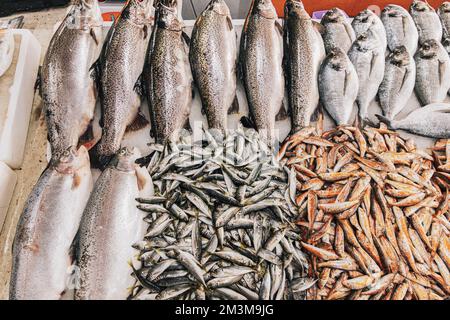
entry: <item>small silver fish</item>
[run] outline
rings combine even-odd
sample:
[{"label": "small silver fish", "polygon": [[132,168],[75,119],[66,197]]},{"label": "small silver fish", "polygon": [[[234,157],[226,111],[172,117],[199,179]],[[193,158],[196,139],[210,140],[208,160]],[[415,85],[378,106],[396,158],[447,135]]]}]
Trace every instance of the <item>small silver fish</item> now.
[{"label": "small silver fish", "polygon": [[382,11],[381,18],[386,31],[388,47],[391,52],[400,46],[405,46],[411,55],[414,55],[417,49],[418,43],[418,37],[419,37],[417,29],[413,19],[406,9],[400,6],[391,4],[386,6]]},{"label": "small silver fish", "polygon": [[443,31],[441,21],[438,15],[432,6],[425,0],[414,0],[411,5],[410,8],[411,15],[416,25],[418,31],[419,39],[419,44],[423,44],[425,41],[432,40],[439,42],[442,40]]},{"label": "small silver fish", "polygon": [[323,40],[324,44],[327,54],[335,47],[339,48],[345,53],[347,53],[356,38],[355,32],[352,27],[345,14],[341,9],[337,8],[332,8],[326,12],[321,21],[321,23],[324,27],[323,35]]}]

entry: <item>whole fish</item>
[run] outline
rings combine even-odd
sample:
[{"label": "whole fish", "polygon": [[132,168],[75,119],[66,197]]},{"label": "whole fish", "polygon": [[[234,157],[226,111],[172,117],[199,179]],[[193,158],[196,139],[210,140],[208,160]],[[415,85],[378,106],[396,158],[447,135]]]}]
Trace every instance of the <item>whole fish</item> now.
[{"label": "whole fish", "polygon": [[8,70],[11,65],[13,59],[15,48],[15,43],[13,34],[7,29],[5,30],[0,30],[0,77]]},{"label": "whole fish", "polygon": [[440,18],[443,30],[443,37],[444,39],[449,37],[450,35],[450,2],[443,2],[441,6],[438,8],[437,12]]},{"label": "whole fish", "polygon": [[339,125],[350,124],[351,117],[354,103],[357,97],[359,88],[358,76],[352,63],[344,52],[340,49],[336,47],[331,50],[325,59],[321,67],[319,74],[319,89],[321,102],[338,126]]},{"label": "whole fish", "polygon": [[355,16],[352,22],[352,26],[355,32],[356,38],[357,38],[366,31],[371,30],[378,36],[381,46],[381,47],[385,52],[387,45],[387,37],[385,28],[379,16],[369,9],[365,9]]},{"label": "whole fish", "polygon": [[359,35],[349,52],[349,58],[356,70],[359,81],[359,86],[358,95],[356,101],[359,108],[359,116],[363,121],[368,119],[368,109],[371,102],[375,99],[380,85],[383,79],[385,67],[385,51],[381,45],[378,37],[372,29],[368,29],[368,30]]},{"label": "whole fish", "polygon": [[450,139],[450,104],[442,103],[436,103],[425,106],[414,111],[405,118],[401,120],[392,120],[382,116],[378,115],[377,116],[380,120],[384,122],[392,129],[396,130],[398,129],[410,131],[410,132],[428,137],[435,138]]},{"label": "whole fish", "polygon": [[77,248],[77,262],[80,269],[80,286],[75,293],[75,299],[125,299],[129,294],[128,289],[133,285],[134,279],[131,275],[132,270],[129,264],[137,252],[131,246],[142,238],[145,232],[142,217],[135,205],[135,198],[148,197],[152,195],[153,186],[147,170],[140,168],[134,161],[141,156],[136,149],[122,148],[108,165],[97,180],[84,212],[79,231],[79,238]]},{"label": "whole fish", "polygon": [[40,88],[48,131],[48,139],[50,143],[52,154],[59,154],[69,147],[78,145],[79,139],[87,129],[94,115],[96,100],[95,82],[90,69],[100,54],[102,37],[102,19],[100,10],[97,0],[78,0],[72,7],[52,38],[43,63],[40,80],[41,86]]},{"label": "whole fish", "polygon": [[443,31],[441,21],[439,17],[434,8],[430,6],[426,0],[414,0],[411,5],[410,8],[411,15],[416,25],[419,37],[419,44],[423,44],[426,40],[434,40],[438,42],[442,40]]},{"label": "whole fish", "polygon": [[227,115],[229,111],[239,111],[238,105],[232,103],[236,97],[236,70],[237,56],[236,33],[232,23],[230,11],[224,0],[212,0],[203,12],[197,19],[192,32],[190,48],[190,62],[193,75],[202,100],[202,104],[208,120],[209,127],[219,129],[223,131],[227,129]]},{"label": "whole fish", "polygon": [[384,77],[379,89],[379,97],[380,105],[385,117],[392,120],[405,106],[411,95],[414,89],[416,73],[415,63],[413,58],[408,51],[406,47],[400,46],[392,51],[386,58]]},{"label": "whole fish", "polygon": [[339,48],[345,53],[347,53],[355,39],[356,39],[355,32],[352,27],[345,14],[341,9],[337,8],[332,8],[326,12],[321,21],[324,28],[323,35],[323,40],[327,54],[335,47]]},{"label": "whole fish", "polygon": [[289,100],[289,109],[291,113],[292,132],[295,132],[309,125],[311,116],[319,103],[318,72],[321,64],[325,56],[325,51],[322,38],[317,28],[317,23],[313,21],[305,9],[301,1],[295,0],[288,0],[285,6],[284,41],[285,59],[285,69]]},{"label": "whole fish", "polygon": [[140,83],[139,79],[145,62],[145,53],[150,37],[151,16],[153,0],[129,0],[123,10],[120,16],[111,28],[105,41],[103,51],[97,65],[102,111],[101,125],[103,130],[101,139],[96,146],[94,153],[101,165],[105,165],[120,148],[126,129],[139,115],[139,107],[141,103],[140,93],[138,89]]},{"label": "whole fish", "polygon": [[381,15],[381,19],[386,31],[388,48],[391,51],[400,46],[405,46],[411,55],[414,55],[417,49],[418,43],[418,32],[413,19],[406,9],[400,6],[391,4],[386,6],[382,11]]},{"label": "whole fish", "polygon": [[423,105],[443,102],[447,95],[447,93],[450,88],[450,58],[447,52],[440,42],[433,40],[430,40],[423,42],[415,56],[416,68],[416,80],[415,89],[416,93]]},{"label": "whole fish", "polygon": [[278,18],[275,8],[270,0],[254,0],[244,25],[241,37],[240,60],[240,67],[245,88],[251,116],[256,128],[265,141],[271,146],[275,140],[275,127],[276,117],[282,109],[282,105],[284,94],[285,83],[283,69],[282,28],[277,20]]},{"label": "whole fish", "polygon": [[192,75],[190,69],[188,52],[189,48],[187,35],[183,31],[183,22],[178,19],[177,0],[161,0],[157,7],[155,23],[147,55],[147,60],[144,71],[145,89],[148,98],[152,124],[152,133],[158,143],[163,143],[172,137],[187,124],[192,101]]},{"label": "whole fish", "polygon": [[18,224],[13,246],[13,260],[10,287],[10,299],[59,299],[65,290],[71,263],[70,250],[81,220],[84,208],[92,189],[92,179],[88,152],[82,145],[77,152],[73,147],[63,152],[59,159],[52,161],[39,179],[29,196]]}]

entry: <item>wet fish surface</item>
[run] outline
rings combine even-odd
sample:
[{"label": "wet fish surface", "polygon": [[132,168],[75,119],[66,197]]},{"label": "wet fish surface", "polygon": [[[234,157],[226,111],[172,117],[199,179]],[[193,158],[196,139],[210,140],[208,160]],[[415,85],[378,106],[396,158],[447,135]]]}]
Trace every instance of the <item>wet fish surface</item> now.
[{"label": "wet fish surface", "polygon": [[381,19],[385,28],[387,37],[388,49],[391,51],[400,46],[405,46],[411,55],[414,55],[417,49],[419,35],[414,21],[407,10],[400,6],[391,4],[386,6],[382,11],[381,15]]},{"label": "wet fish surface", "polygon": [[419,39],[419,44],[423,44],[425,41],[432,40],[439,42],[442,40],[443,32],[441,21],[438,15],[434,9],[427,1],[421,0],[414,0],[411,5],[410,9],[411,15],[416,25],[418,31]]},{"label": "wet fish surface", "polygon": [[323,40],[327,54],[334,48],[340,48],[346,54],[349,50],[356,37],[355,32],[352,27],[345,14],[341,9],[337,8],[332,8],[326,12],[321,21],[324,28],[323,35],[322,33]]},{"label": "wet fish surface", "polygon": [[304,127],[309,126],[311,117],[318,105],[319,101],[318,74],[320,66],[325,56],[325,51],[323,41],[321,35],[318,30],[316,24],[305,10],[301,1],[292,0],[286,2],[285,11],[284,36],[286,81],[288,90],[289,100],[289,108],[291,115],[292,133]]},{"label": "wet fish surface", "polygon": [[284,96],[284,92],[285,82],[282,64],[283,64],[283,45],[282,27],[277,20],[278,18],[276,11],[271,1],[267,0],[255,0],[253,2],[243,28],[241,37],[240,58],[240,67],[249,106],[251,117],[257,130],[262,134],[263,138],[269,145],[274,143],[275,139],[275,127],[276,117],[279,113],[281,109]]},{"label": "wet fish surface", "polygon": [[50,143],[52,154],[59,154],[72,146],[77,147],[80,137],[87,129],[94,116],[94,111],[96,103],[96,93],[95,82],[92,76],[91,67],[100,55],[102,36],[102,18],[97,0],[78,0],[73,6],[53,36],[45,56],[41,72],[40,87],[48,133],[48,139]]},{"label": "wet fish surface", "polygon": [[53,300],[60,299],[66,288],[72,256],[70,256],[71,246],[77,232],[85,205],[92,189],[92,180],[88,151],[83,146],[77,152],[73,147],[62,153],[59,159],[54,159],[39,179],[29,196],[18,224],[12,251],[13,259],[10,286],[10,299],[39,300]]},{"label": "wet fish surface", "polygon": [[234,99],[236,98],[236,76],[237,54],[236,33],[232,23],[230,11],[224,0],[213,0],[209,4],[197,19],[192,32],[190,48],[190,62],[193,75],[201,97],[203,108],[206,114],[210,128],[215,128],[223,131],[227,129],[227,117],[229,111],[240,111],[232,108]]},{"label": "wet fish surface", "polygon": [[136,253],[131,245],[142,237],[145,231],[145,227],[140,214],[134,204],[136,198],[152,196],[152,183],[147,171],[134,163],[140,155],[137,149],[122,148],[102,173],[95,184],[94,188],[84,211],[79,231],[79,238],[77,242],[77,265],[80,270],[79,288],[75,291],[75,300],[121,300],[127,298],[129,288],[133,285],[132,270],[129,264],[133,259]]},{"label": "wet fish surface", "polygon": [[366,31],[371,30],[376,34],[379,39],[382,51],[386,51],[387,45],[387,38],[386,31],[382,22],[379,16],[369,9],[365,9],[355,16],[352,22],[352,26],[355,32],[356,39],[357,38]]},{"label": "wet fish surface", "polygon": [[438,7],[437,14],[439,15],[441,22],[443,30],[443,39],[449,38],[450,34],[450,2],[443,2],[439,8]]},{"label": "wet fish surface", "polygon": [[415,62],[405,46],[401,46],[394,49],[386,58],[384,77],[379,89],[379,97],[380,105],[385,117],[392,120],[405,106],[414,90],[416,75],[416,69]]},{"label": "wet fish surface", "polygon": [[353,106],[358,94],[359,85],[357,73],[352,63],[346,54],[340,48],[333,48],[325,59],[319,72],[319,89],[321,102],[325,108],[334,120],[337,125],[349,124],[350,123],[353,110]]}]

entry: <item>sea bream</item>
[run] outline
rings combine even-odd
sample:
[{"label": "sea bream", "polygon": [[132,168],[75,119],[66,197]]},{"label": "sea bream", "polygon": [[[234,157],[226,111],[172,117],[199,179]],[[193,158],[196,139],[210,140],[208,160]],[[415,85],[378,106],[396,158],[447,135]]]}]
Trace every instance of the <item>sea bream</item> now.
[{"label": "sea bream", "polygon": [[391,120],[377,114],[377,116],[381,121],[386,123],[391,129],[398,130],[406,130],[412,133],[438,139],[450,139],[450,104],[442,103],[434,103],[436,104],[431,104],[418,109],[409,114],[406,118],[399,120]]},{"label": "sea bream", "polygon": [[135,198],[153,196],[153,185],[147,170],[138,166],[135,162],[141,155],[137,149],[122,148],[111,161],[96,182],[84,212],[79,231],[79,238],[77,244],[77,264],[80,269],[80,284],[75,293],[75,299],[89,300],[94,299],[126,299],[135,279],[131,276],[132,270],[130,263],[134,263],[136,252],[131,246],[142,238],[145,232],[145,226],[142,215],[136,207]]},{"label": "sea bream", "polygon": [[102,21],[101,12],[97,0],[77,0],[53,36],[43,62],[40,79],[40,88],[48,131],[48,139],[50,143],[52,154],[59,154],[69,147],[78,145],[79,139],[87,129],[93,119],[97,96],[94,79],[92,75],[91,67],[98,58],[101,50],[102,32]]},{"label": "sea bream", "polygon": [[387,44],[387,40],[386,31],[382,22],[379,16],[369,9],[365,9],[355,16],[352,22],[352,26],[355,32],[356,38],[357,38],[366,31],[371,30],[378,36],[382,49],[386,52]]},{"label": "sea bream", "polygon": [[92,189],[92,179],[88,152],[82,145],[78,151],[73,147],[63,152],[59,159],[53,159],[34,187],[28,198],[18,224],[12,251],[13,260],[10,284],[10,299],[41,300],[51,300],[60,299],[66,288],[72,258],[70,254],[72,243],[76,235],[84,209]]},{"label": "sea bream", "polygon": [[289,109],[291,114],[292,132],[295,132],[309,125],[311,116],[317,107],[319,102],[318,73],[321,64],[325,56],[325,51],[323,41],[318,29],[320,25],[313,21],[305,9],[301,1],[295,0],[288,0],[285,6],[284,41],[286,82],[288,91],[289,101]]},{"label": "sea bream", "polygon": [[323,35],[323,39],[326,51],[328,54],[332,48],[337,47],[341,49],[345,53],[347,53],[355,39],[356,39],[355,32],[352,27],[345,14],[341,9],[337,8],[332,8],[326,12],[321,21],[324,28]]},{"label": "sea bream", "polygon": [[385,51],[382,46],[378,37],[372,29],[368,29],[368,30],[359,35],[349,52],[349,58],[356,70],[359,81],[359,89],[356,101],[358,105],[360,119],[363,121],[367,120],[369,115],[368,110],[369,106],[376,96],[380,85],[383,79],[385,67]]},{"label": "sea bream", "polygon": [[388,48],[391,51],[400,46],[405,46],[411,55],[414,55],[417,49],[418,43],[418,32],[414,21],[408,11],[402,7],[397,5],[392,4],[387,6],[382,10],[381,19],[386,31]]},{"label": "sea bream", "polygon": [[438,8],[437,12],[440,18],[442,26],[443,32],[443,39],[448,38],[450,35],[450,2],[443,2],[441,6]]},{"label": "sea bream", "polygon": [[178,17],[177,0],[162,0],[157,4],[155,23],[148,50],[146,63],[143,75],[145,89],[149,103],[152,126],[152,134],[158,143],[163,143],[172,138],[184,127],[188,127],[189,116],[192,102],[192,75],[189,62],[189,37],[183,32],[184,26],[183,21]]},{"label": "sea bream", "polygon": [[416,66],[413,58],[405,46],[400,46],[392,51],[386,58],[384,77],[379,89],[379,101],[385,117],[392,120],[405,106],[413,92],[415,83],[416,73]]},{"label": "sea bream", "polygon": [[319,74],[319,85],[320,99],[323,105],[337,125],[348,125],[350,124],[354,103],[357,97],[359,88],[358,76],[354,67],[347,55],[340,49],[335,47],[329,52],[322,65]]},{"label": "sea bream", "polygon": [[254,0],[247,17],[244,25],[241,37],[240,58],[240,68],[245,88],[251,116],[255,126],[266,143],[272,146],[276,139],[275,127],[276,117],[284,107],[282,105],[284,96],[285,82],[282,64],[283,64],[283,44],[282,27],[279,23],[277,14],[271,0]]},{"label": "sea bream", "polygon": [[434,40],[440,42],[442,39],[443,31],[441,21],[438,15],[434,9],[427,1],[419,0],[414,0],[411,5],[410,8],[411,15],[416,25],[418,31],[419,39],[419,44],[423,44],[426,40]]},{"label": "sea bream", "polygon": [[212,0],[197,19],[192,32],[190,48],[190,62],[193,75],[195,82],[200,94],[204,111],[208,121],[209,127],[219,129],[223,131],[227,129],[227,116],[229,112],[238,112],[239,108],[236,97],[237,36],[232,21],[230,11],[224,0]]},{"label": "sea bream", "polygon": [[424,42],[423,42],[415,56],[416,68],[416,79],[415,90],[418,97],[422,103],[422,105],[443,102],[447,95],[447,93],[450,88],[450,58],[447,52],[440,42],[433,40],[429,40]]},{"label": "sea bream", "polygon": [[101,55],[96,67],[98,73],[102,111],[100,124],[102,128],[102,138],[95,147],[94,152],[96,159],[101,165],[105,165],[120,148],[127,126],[131,125],[136,119],[143,119],[139,112],[139,107],[141,103],[140,77],[144,66],[146,49],[150,38],[151,17],[153,4],[153,0],[129,0],[110,30]]}]

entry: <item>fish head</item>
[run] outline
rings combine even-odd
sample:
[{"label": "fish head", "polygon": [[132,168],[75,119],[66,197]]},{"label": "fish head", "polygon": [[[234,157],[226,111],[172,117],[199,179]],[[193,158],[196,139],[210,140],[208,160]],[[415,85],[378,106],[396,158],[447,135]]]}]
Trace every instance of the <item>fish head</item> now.
[{"label": "fish head", "polygon": [[450,37],[446,37],[442,42],[443,47],[444,47],[448,54],[449,53],[450,55]]},{"label": "fish head", "polygon": [[388,59],[391,63],[397,66],[405,66],[409,64],[411,59],[411,57],[406,47],[404,46],[398,46],[389,54]]},{"label": "fish head", "polygon": [[439,12],[442,13],[450,13],[450,2],[444,2],[439,8]]},{"label": "fish head", "polygon": [[128,171],[134,171],[136,167],[136,160],[140,158],[141,156],[140,150],[134,147],[122,147],[116,154],[112,161],[111,161],[110,165],[118,170],[127,172]]},{"label": "fish head", "polygon": [[126,6],[122,15],[128,18],[137,24],[149,24],[152,16],[153,4],[154,0],[129,0]]},{"label": "fish head", "polygon": [[86,166],[90,166],[90,160],[89,155],[87,149],[82,145],[78,150],[74,147],[71,147],[62,152],[60,155],[56,155],[56,160],[53,164],[57,172],[64,174],[72,174],[81,168]]},{"label": "fish head", "polygon": [[346,19],[346,17],[343,11],[340,9],[336,7],[334,7],[326,12],[322,19],[323,23],[341,23],[345,21]]},{"label": "fish head", "polygon": [[429,5],[427,1],[418,0],[414,0],[410,8],[412,13],[413,12],[434,12],[434,9]]},{"label": "fish head", "polygon": [[302,1],[296,0],[287,0],[285,4],[285,17],[292,16],[294,16],[308,20],[310,20],[311,19],[309,15],[305,9],[303,4]]},{"label": "fish head", "polygon": [[372,24],[374,20],[374,17],[375,13],[369,9],[366,9],[362,11],[355,17],[354,16],[354,21],[361,24]]},{"label": "fish head", "polygon": [[207,11],[208,10],[213,11],[218,14],[221,15],[226,16],[230,16],[231,14],[228,6],[224,0],[211,0],[211,1],[208,5]]},{"label": "fish head", "polygon": [[382,15],[384,16],[393,17],[405,17],[405,9],[397,5],[387,5],[382,11]]},{"label": "fish head", "polygon": [[270,19],[277,19],[278,17],[276,10],[271,0],[254,0],[253,3],[252,12],[253,14],[257,14],[265,18]]},{"label": "fish head", "polygon": [[431,39],[424,42],[420,46],[418,53],[421,58],[424,59],[431,59],[437,56],[438,54],[439,48],[439,44],[436,40],[432,39]]},{"label": "fish head", "polygon": [[377,37],[374,32],[370,29],[368,29],[368,30],[359,35],[357,39],[355,40],[355,44],[357,49],[362,52],[366,52],[371,50],[376,49],[379,44],[378,38]]},{"label": "fish head", "polygon": [[160,0],[158,4],[157,11],[157,22],[159,28],[175,31],[181,31],[183,27],[182,23],[179,21],[178,17],[177,0]]},{"label": "fish head", "polygon": [[345,69],[347,60],[346,59],[347,55],[341,49],[337,47],[333,47],[330,51],[326,58],[327,62],[328,65],[333,69],[337,71],[340,71]]}]

